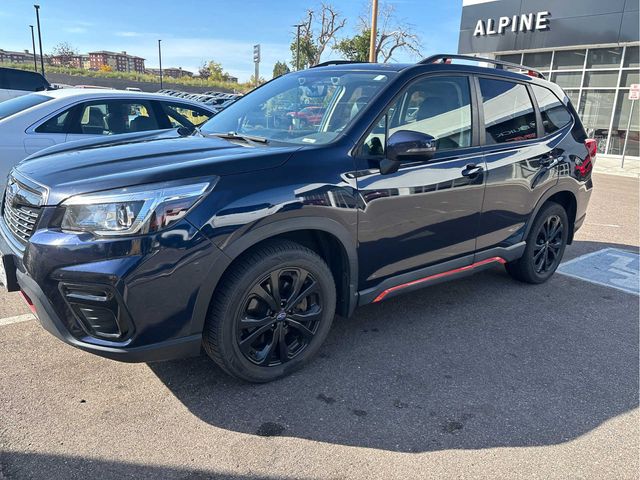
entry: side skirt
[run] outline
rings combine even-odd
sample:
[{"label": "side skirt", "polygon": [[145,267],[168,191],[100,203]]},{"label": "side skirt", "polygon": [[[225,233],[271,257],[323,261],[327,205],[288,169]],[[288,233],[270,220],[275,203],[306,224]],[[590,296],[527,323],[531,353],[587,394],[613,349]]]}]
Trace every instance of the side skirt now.
[{"label": "side skirt", "polygon": [[501,247],[493,248],[479,252],[474,255],[470,255],[386,279],[375,287],[359,292],[359,306],[371,303],[376,303],[393,297],[399,294],[416,290],[428,286],[463,277],[494,266],[498,264],[503,264],[520,258],[523,254],[526,247],[525,241],[507,248]]}]

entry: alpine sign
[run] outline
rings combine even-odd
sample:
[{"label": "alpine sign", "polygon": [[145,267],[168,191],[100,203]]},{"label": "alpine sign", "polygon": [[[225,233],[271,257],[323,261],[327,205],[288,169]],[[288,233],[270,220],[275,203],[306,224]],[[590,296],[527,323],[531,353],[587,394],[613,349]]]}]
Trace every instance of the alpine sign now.
[{"label": "alpine sign", "polygon": [[481,19],[477,21],[473,36],[479,36],[500,35],[509,30],[512,32],[541,31],[549,29],[549,25],[551,14],[547,11],[540,11],[540,12],[517,15],[499,17],[497,21],[491,18],[485,20]]}]

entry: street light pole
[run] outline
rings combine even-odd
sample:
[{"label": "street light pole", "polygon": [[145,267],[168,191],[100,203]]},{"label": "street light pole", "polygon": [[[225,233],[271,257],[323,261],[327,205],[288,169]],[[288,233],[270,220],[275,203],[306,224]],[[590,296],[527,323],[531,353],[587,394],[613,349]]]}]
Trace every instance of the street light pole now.
[{"label": "street light pole", "polygon": [[34,26],[33,25],[29,25],[29,26],[31,30],[32,44],[33,51],[34,71],[37,72],[37,60],[35,46]]},{"label": "street light pole", "polygon": [[159,38],[158,43],[158,47],[159,63],[159,67],[160,85],[160,89],[163,89],[163,83],[162,66],[161,47],[161,41]]},{"label": "street light pole", "polygon": [[41,33],[40,21],[39,16],[39,12],[40,6],[36,4],[34,6],[36,13],[37,24],[38,32],[39,46],[40,54],[41,72],[43,76],[45,76],[44,61],[42,46]]},{"label": "street light pole", "polygon": [[304,25],[302,24],[297,24],[293,26],[297,28],[296,53],[296,70],[297,72],[300,68],[300,28]]},{"label": "street light pole", "polygon": [[369,62],[373,63],[377,62],[376,48],[377,28],[378,4],[378,0],[372,0],[372,11],[371,30],[370,37],[369,58]]}]

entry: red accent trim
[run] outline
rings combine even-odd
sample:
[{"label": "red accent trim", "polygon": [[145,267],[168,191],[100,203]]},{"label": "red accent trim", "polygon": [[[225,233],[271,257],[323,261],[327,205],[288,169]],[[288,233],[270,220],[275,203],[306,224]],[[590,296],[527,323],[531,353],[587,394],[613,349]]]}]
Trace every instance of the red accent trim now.
[{"label": "red accent trim", "polygon": [[34,305],[31,299],[22,291],[18,292],[22,298],[27,304],[30,310],[34,316],[37,316],[36,310]]},{"label": "red accent trim", "polygon": [[457,273],[474,269],[487,264],[494,263],[507,264],[506,260],[500,257],[492,257],[469,265],[433,275],[399,285],[387,289],[378,295],[373,302],[374,303],[381,301],[390,293],[404,288],[451,275]]}]

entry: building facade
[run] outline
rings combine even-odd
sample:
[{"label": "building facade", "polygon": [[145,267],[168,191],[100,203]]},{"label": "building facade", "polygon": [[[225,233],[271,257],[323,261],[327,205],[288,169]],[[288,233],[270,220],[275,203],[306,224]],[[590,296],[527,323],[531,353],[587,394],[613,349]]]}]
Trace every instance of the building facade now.
[{"label": "building facade", "polygon": [[97,70],[105,66],[111,67],[112,71],[125,72],[130,72],[145,73],[144,58],[130,55],[125,51],[121,52],[101,51],[94,52],[89,52],[89,67],[92,69]]},{"label": "building facade", "polygon": [[[193,72],[184,70],[180,67],[177,68],[173,67],[163,68],[162,71],[163,76],[168,77],[174,78],[189,77],[193,77]],[[153,75],[160,75],[160,70],[155,68],[147,68],[146,72]]]},{"label": "building facade", "polygon": [[90,59],[89,55],[81,55],[54,55],[50,57],[50,64],[57,66],[64,66],[81,69],[90,69]]},{"label": "building facade", "polygon": [[[29,50],[17,51],[11,51],[0,49],[0,63],[17,63],[21,64],[25,63],[29,63],[33,64],[33,54]],[[40,63],[40,55],[36,55],[36,61]],[[45,59],[47,58],[45,54]]]},{"label": "building facade", "polygon": [[625,139],[628,135],[626,155],[640,156],[640,105],[635,105],[628,132],[632,101],[628,99],[630,84],[640,84],[640,35],[639,30],[640,0],[573,0],[569,1],[551,0],[464,0],[459,39],[458,52],[499,59],[536,68],[562,87],[578,111],[589,136],[597,140],[600,153],[617,156],[621,155]]}]

